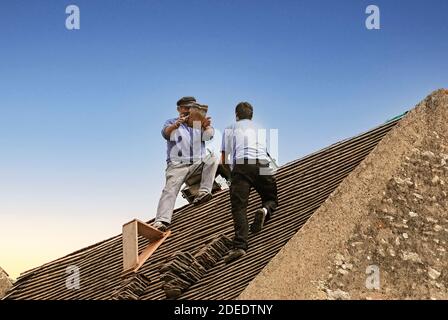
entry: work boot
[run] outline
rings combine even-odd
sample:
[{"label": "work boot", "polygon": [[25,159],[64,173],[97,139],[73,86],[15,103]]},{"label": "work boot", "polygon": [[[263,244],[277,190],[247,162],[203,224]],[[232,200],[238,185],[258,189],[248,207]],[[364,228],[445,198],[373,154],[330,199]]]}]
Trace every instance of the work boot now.
[{"label": "work boot", "polygon": [[155,221],[157,222],[154,222],[152,226],[158,230],[162,232],[166,232],[168,230],[169,224],[159,221]]},{"label": "work boot", "polygon": [[265,208],[261,208],[256,211],[254,217],[254,221],[250,228],[252,233],[256,233],[260,232],[264,225],[265,219],[267,215],[267,211]]},{"label": "work boot", "polygon": [[226,257],[224,258],[224,262],[227,264],[245,255],[246,253],[247,252],[243,249],[235,248],[236,249],[232,249]]},{"label": "work boot", "polygon": [[212,194],[206,191],[200,191],[193,201],[193,205],[197,206],[208,201],[212,198]]}]

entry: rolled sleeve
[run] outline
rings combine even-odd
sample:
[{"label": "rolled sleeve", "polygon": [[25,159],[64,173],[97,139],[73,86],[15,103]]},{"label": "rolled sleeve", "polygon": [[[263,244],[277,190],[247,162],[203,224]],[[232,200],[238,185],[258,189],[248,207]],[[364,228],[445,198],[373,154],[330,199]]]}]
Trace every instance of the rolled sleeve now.
[{"label": "rolled sleeve", "polygon": [[163,126],[162,130],[161,131],[162,137],[167,140],[170,140],[170,137],[166,135],[165,130],[166,128],[170,126],[174,123],[175,123],[176,119],[171,119],[167,120]]}]

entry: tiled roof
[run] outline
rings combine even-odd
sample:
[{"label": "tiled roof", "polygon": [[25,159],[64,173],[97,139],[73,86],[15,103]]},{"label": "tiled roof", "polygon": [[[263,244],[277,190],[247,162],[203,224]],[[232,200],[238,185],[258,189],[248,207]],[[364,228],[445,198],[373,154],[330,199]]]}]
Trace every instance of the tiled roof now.
[{"label": "tiled roof", "polygon": [[[195,253],[218,236],[223,235],[232,238],[233,228],[228,190],[223,190],[214,196],[212,200],[198,207],[185,206],[175,211],[171,229],[172,234],[157,250],[141,268],[136,276],[136,291],[132,292],[132,280],[123,280],[121,276],[122,268],[122,245],[121,234],[29,271],[21,275],[6,298],[11,299],[111,299],[113,294],[123,297],[143,299],[165,299],[159,268],[178,251]],[[337,187],[346,176],[361,162],[400,119],[395,119],[365,133],[340,142],[305,157],[282,166],[277,173],[279,197],[279,206],[273,218],[264,228],[261,233],[249,236],[249,250],[244,257],[226,266],[221,259],[197,282],[177,299],[232,299],[236,298],[307,220]],[[73,265],[78,266],[80,273],[80,289],[67,289],[66,284],[67,277],[66,268]],[[253,214],[260,204],[259,196],[252,192],[250,198],[248,210],[248,220],[253,220]],[[146,240],[140,238],[140,248],[145,248]],[[128,287],[131,292],[122,292]]]}]

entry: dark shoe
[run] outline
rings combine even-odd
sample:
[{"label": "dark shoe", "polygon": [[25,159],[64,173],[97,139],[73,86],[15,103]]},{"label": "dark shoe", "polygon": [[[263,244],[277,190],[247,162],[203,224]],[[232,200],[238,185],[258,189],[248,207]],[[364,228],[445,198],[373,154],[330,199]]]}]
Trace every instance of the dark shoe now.
[{"label": "dark shoe", "polygon": [[178,288],[166,288],[168,289],[164,289],[166,296],[170,299],[174,299],[178,297],[182,294],[182,291]]},{"label": "dark shoe", "polygon": [[265,219],[267,214],[266,213],[264,209],[262,208],[263,209],[258,209],[255,213],[254,217],[254,221],[250,228],[252,233],[257,233],[261,231],[264,225]]},{"label": "dark shoe", "polygon": [[168,230],[169,226],[169,224],[163,222],[157,221],[158,222],[154,222],[152,226],[158,230],[162,232],[166,232]]},{"label": "dark shoe", "polygon": [[229,252],[229,253],[224,259],[224,261],[226,264],[236,260],[237,259],[245,255],[246,253],[246,251],[242,249],[234,249]]},{"label": "dark shoe", "polygon": [[202,191],[198,193],[198,194],[195,198],[193,202],[193,205],[197,206],[208,201],[212,198],[212,194],[208,192],[204,191]]}]

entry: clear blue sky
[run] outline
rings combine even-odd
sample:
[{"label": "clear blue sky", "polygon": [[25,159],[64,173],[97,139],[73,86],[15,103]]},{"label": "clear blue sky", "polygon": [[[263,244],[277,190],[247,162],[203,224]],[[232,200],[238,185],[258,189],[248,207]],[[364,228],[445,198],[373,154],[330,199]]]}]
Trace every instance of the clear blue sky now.
[{"label": "clear blue sky", "polygon": [[[261,0],[129,1],[107,0],[37,1],[10,0],[0,2],[0,222],[11,232],[0,234],[0,242],[17,252],[6,256],[6,247],[0,248],[0,265],[13,274],[83,246],[120,232],[121,224],[134,217],[146,220],[153,217],[164,180],[165,143],[160,134],[161,126],[166,119],[176,116],[175,103],[180,96],[193,95],[208,105],[215,127],[222,129],[233,120],[236,102],[248,100],[255,106],[255,119],[269,128],[279,128],[279,162],[285,163],[342,139],[362,132],[412,107],[434,89],[448,86],[448,0],[420,1],[377,0],[373,1],[269,1]],[[65,28],[65,7],[70,4],[77,4],[81,11],[81,30],[69,31]],[[365,8],[370,4],[379,5],[381,12],[381,30],[368,31],[365,27]],[[17,253],[31,246],[35,258]]]}]

